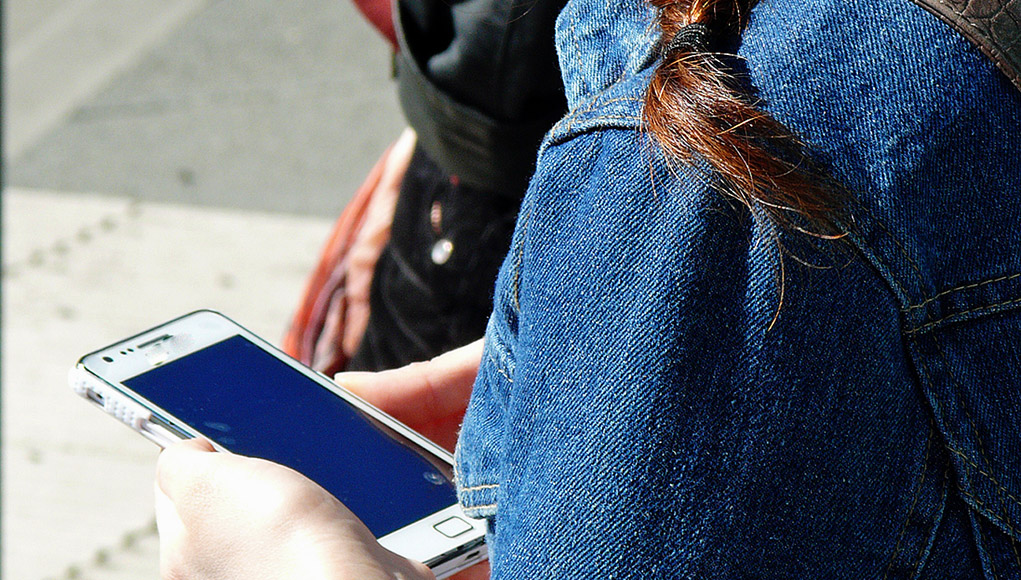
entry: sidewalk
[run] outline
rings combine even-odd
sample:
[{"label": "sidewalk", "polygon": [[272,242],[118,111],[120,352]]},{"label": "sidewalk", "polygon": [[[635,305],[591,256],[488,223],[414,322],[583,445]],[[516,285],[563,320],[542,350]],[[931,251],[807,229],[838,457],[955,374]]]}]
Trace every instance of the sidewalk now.
[{"label": "sidewalk", "polygon": [[84,353],[196,308],[217,308],[273,342],[281,337],[332,221],[383,150],[404,126],[390,78],[389,49],[349,2],[302,0],[284,3],[196,0],[14,0],[4,3],[4,144],[2,373],[2,525],[0,573],[5,580],[153,580],[158,578],[158,542],[153,529],[153,473],[158,449],[74,395],[65,383],[68,370]]},{"label": "sidewalk", "polygon": [[83,194],[9,188],[3,192],[3,303],[2,450],[3,530],[2,577],[20,580],[69,579],[135,580],[158,578],[157,540],[153,529],[152,480],[157,448],[76,397],[66,385],[66,373],[81,354],[185,312],[199,308],[217,308],[272,341],[280,337],[329,228],[329,220],[235,210],[186,207]]}]

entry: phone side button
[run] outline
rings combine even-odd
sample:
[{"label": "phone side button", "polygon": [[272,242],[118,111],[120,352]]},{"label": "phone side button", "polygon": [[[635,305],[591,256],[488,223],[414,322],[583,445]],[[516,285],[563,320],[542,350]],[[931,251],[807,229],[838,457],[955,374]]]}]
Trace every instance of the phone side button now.
[{"label": "phone side button", "polygon": [[473,525],[458,517],[454,516],[440,522],[432,526],[440,533],[450,538],[454,538],[463,534],[473,529]]}]

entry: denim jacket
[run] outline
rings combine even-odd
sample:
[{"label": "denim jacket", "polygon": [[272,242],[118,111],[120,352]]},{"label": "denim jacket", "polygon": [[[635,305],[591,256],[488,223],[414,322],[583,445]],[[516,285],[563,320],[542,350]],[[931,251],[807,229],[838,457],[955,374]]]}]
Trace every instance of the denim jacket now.
[{"label": "denim jacket", "polygon": [[482,363],[456,452],[460,501],[471,515],[490,518],[492,578],[747,578],[904,579],[1021,578],[1021,94],[966,40],[908,0],[764,0],[758,3],[736,50],[750,86],[770,113],[800,136],[852,195],[843,240],[823,240],[775,228],[721,197],[705,169],[667,162],[641,128],[641,99],[655,63],[656,29],[642,0],[571,0],[557,22],[557,41],[571,112],[547,135],[498,280]]}]

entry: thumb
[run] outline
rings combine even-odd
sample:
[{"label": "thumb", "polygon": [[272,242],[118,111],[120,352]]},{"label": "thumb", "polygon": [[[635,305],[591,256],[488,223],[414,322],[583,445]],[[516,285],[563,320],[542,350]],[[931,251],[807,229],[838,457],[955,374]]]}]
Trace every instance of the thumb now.
[{"label": "thumb", "polygon": [[176,503],[184,499],[207,496],[209,490],[199,489],[213,467],[211,459],[216,456],[216,451],[210,442],[200,437],[173,444],[162,451],[157,462],[156,479],[157,497],[165,502]]},{"label": "thumb", "polygon": [[483,343],[482,339],[439,356],[427,362],[413,363],[404,367],[375,373],[358,372],[338,373],[335,378],[336,382],[383,411],[400,418],[420,417],[424,419],[447,416],[464,410],[477,374],[482,355]]}]

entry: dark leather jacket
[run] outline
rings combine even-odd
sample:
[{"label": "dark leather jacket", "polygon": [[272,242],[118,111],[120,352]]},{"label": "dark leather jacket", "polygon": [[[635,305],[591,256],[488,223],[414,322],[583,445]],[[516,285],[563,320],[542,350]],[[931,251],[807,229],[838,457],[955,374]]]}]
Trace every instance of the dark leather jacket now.
[{"label": "dark leather jacket", "polygon": [[418,133],[420,145],[433,160],[465,184],[520,198],[525,189],[542,136],[566,111],[566,102],[554,45],[554,22],[565,0],[399,0],[394,17],[399,47],[395,58],[401,105],[409,123]]}]

